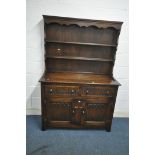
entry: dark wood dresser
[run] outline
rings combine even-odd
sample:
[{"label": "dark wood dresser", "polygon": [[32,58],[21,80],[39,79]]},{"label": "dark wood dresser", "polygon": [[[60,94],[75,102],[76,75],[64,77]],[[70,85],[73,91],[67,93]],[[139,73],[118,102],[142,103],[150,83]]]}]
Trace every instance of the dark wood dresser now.
[{"label": "dark wood dresser", "polygon": [[41,84],[42,121],[42,130],[50,128],[96,128],[105,129],[106,131],[110,131],[111,127],[117,92],[119,84],[113,77],[113,70],[120,31],[122,23],[123,22],[97,20],[81,19],[43,15],[44,21],[45,61],[45,71],[40,80]]}]

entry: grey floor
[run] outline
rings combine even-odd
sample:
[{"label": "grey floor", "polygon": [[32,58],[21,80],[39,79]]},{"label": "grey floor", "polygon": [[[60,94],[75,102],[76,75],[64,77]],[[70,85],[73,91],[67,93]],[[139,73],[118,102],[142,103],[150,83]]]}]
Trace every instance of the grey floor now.
[{"label": "grey floor", "polygon": [[129,139],[128,141],[129,136],[128,134],[129,122],[128,118],[114,118],[113,121],[112,130],[111,132],[107,132],[102,130],[71,130],[55,129],[43,131],[41,131],[41,117],[39,116],[27,116],[27,150],[27,155],[128,155],[129,153]]}]

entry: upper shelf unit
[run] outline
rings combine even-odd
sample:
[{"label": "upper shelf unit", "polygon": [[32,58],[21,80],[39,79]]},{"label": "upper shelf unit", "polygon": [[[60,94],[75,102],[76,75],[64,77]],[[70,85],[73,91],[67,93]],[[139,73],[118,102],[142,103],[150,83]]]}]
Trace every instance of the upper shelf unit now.
[{"label": "upper shelf unit", "polygon": [[57,17],[53,16],[52,18],[48,16],[44,16],[45,30],[45,41],[50,42],[60,42],[72,44],[84,44],[96,46],[117,46],[117,42],[120,31],[121,25],[123,23],[119,22],[102,21],[94,20],[88,20],[69,18],[65,18]]},{"label": "upper shelf unit", "polygon": [[63,72],[61,71],[67,72],[90,73],[99,74],[112,75],[116,52],[117,48],[118,40],[122,23],[122,22],[109,21],[84,19],[70,18],[65,17],[47,16],[44,15],[44,30],[45,52],[45,71],[48,72]]}]

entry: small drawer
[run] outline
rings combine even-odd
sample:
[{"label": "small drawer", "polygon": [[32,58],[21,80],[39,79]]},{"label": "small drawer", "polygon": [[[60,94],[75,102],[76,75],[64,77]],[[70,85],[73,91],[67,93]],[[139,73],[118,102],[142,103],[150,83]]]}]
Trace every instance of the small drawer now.
[{"label": "small drawer", "polygon": [[77,96],[79,92],[79,87],[77,86],[66,86],[52,85],[48,85],[46,86],[45,87],[45,95],[48,96],[67,96],[65,97],[70,96]]},{"label": "small drawer", "polygon": [[106,97],[115,97],[117,92],[117,88],[113,87],[104,86],[102,87],[91,86],[89,87],[85,86],[87,87],[83,87],[82,90],[82,96],[91,96]]}]

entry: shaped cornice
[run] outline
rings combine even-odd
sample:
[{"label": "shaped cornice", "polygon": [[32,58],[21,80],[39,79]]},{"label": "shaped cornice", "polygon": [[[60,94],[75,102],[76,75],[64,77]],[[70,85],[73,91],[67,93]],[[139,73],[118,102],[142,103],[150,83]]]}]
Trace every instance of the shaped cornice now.
[{"label": "shaped cornice", "polygon": [[52,16],[43,15],[44,19],[44,22],[47,24],[56,23],[62,25],[68,25],[66,26],[72,25],[76,25],[80,27],[87,27],[94,26],[98,28],[114,28],[118,30],[120,30],[123,23],[123,22],[110,21],[98,20],[85,19],[73,18],[64,17]]}]

